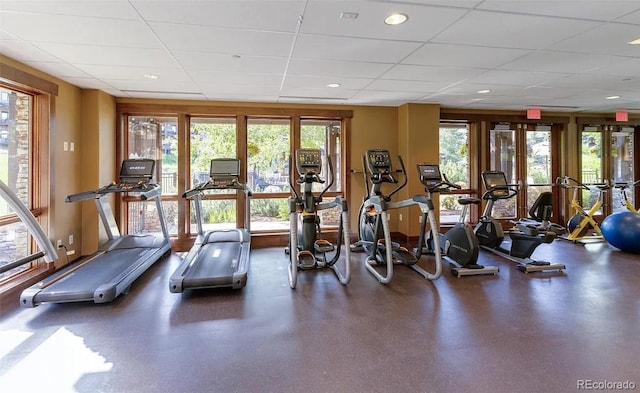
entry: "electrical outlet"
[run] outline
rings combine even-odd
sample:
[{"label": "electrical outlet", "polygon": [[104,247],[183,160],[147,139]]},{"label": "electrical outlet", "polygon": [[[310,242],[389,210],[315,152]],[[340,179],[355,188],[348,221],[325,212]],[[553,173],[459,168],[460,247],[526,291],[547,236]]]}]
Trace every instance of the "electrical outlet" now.
[{"label": "electrical outlet", "polygon": [[56,243],[57,244],[57,248],[62,248],[62,240],[60,239],[58,239]]},{"label": "electrical outlet", "polygon": [[70,236],[69,234],[68,244],[71,245],[74,243],[74,237],[72,233]]},{"label": "electrical outlet", "polygon": [[70,256],[75,254],[75,250],[70,250],[65,253],[67,254],[65,255]]},{"label": "electrical outlet", "polygon": [[418,215],[418,221],[420,225],[422,222],[422,215],[420,215],[419,217]]},{"label": "electrical outlet", "polygon": [[399,217],[399,221],[403,221],[403,216],[400,212]]},{"label": "electrical outlet", "polygon": [[68,143],[69,142],[65,141],[63,143],[63,149],[64,151],[68,151]]}]

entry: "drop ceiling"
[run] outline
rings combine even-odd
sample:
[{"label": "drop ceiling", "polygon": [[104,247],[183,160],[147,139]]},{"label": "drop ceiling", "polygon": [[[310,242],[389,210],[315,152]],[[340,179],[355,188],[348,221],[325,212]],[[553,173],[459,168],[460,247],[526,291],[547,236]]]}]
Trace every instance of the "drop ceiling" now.
[{"label": "drop ceiling", "polygon": [[[350,1],[309,0],[153,1],[147,0],[21,1],[0,0],[0,53],[79,87],[102,90],[116,97],[160,98],[278,103],[397,106],[406,103],[438,103],[445,108],[523,110],[532,107],[555,111],[586,112],[640,111],[640,45],[628,44],[640,37],[640,1],[596,0],[462,0]],[[395,11],[409,16],[406,23],[394,26],[384,24],[384,18]]]}]

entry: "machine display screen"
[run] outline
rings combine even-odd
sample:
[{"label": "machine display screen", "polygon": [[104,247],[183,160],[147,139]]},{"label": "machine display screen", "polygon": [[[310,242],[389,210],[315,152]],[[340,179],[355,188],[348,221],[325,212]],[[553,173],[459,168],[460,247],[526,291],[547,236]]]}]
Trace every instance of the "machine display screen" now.
[{"label": "machine display screen", "polygon": [[430,164],[418,164],[418,170],[420,177],[426,180],[431,180],[440,181],[442,178],[438,165]]},{"label": "machine display screen", "polygon": [[485,184],[486,190],[495,187],[504,187],[501,189],[495,190],[491,193],[497,196],[504,196],[509,194],[507,187],[508,186],[504,172],[487,172],[482,174],[483,180]]},{"label": "machine display screen", "polygon": [[149,159],[127,159],[129,160],[124,160],[121,167],[120,176],[121,181],[129,181],[132,179],[149,180],[153,177],[155,164],[155,160]]},{"label": "machine display screen", "polygon": [[210,166],[210,176],[211,178],[223,176],[228,177],[238,177],[240,170],[240,161],[237,159],[212,159]]},{"label": "machine display screen", "polygon": [[370,172],[374,173],[377,172],[391,172],[391,163],[390,154],[389,150],[377,149],[367,151],[368,165]]},{"label": "machine display screen", "polygon": [[296,152],[296,166],[299,174],[303,175],[308,172],[311,171],[319,175],[321,172],[322,164],[321,151],[318,149],[298,149]]}]

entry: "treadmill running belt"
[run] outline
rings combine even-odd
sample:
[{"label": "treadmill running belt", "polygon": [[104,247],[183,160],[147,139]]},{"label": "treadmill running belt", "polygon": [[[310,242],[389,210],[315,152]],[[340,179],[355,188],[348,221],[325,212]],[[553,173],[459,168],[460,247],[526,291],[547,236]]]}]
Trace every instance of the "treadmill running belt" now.
[{"label": "treadmill running belt", "polygon": [[185,277],[184,282],[186,287],[210,286],[215,285],[226,285],[232,283],[234,275],[237,271],[239,266],[242,247],[242,244],[238,242],[216,242],[203,245],[200,250],[193,265]]},{"label": "treadmill running belt", "polygon": [[139,248],[135,249],[117,249],[101,255],[81,268],[43,289],[36,296],[37,302],[56,301],[65,301],[65,299],[86,300],[93,300],[95,290],[100,286],[111,282],[117,277],[121,275],[128,270],[134,269],[140,262],[145,254],[157,251],[157,249],[151,248]]}]

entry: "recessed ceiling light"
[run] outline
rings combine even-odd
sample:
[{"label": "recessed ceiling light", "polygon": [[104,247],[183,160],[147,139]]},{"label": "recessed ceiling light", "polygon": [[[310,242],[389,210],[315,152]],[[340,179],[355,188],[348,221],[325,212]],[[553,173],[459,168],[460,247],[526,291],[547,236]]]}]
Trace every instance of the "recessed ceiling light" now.
[{"label": "recessed ceiling light", "polygon": [[481,94],[485,94],[490,92],[492,90],[486,89],[482,90],[477,91],[477,93]]},{"label": "recessed ceiling light", "polygon": [[342,86],[338,83],[330,83],[325,86],[331,88],[336,88]]},{"label": "recessed ceiling light", "polygon": [[618,95],[613,95],[611,96],[605,97],[605,99],[610,100],[618,99],[622,97]]},{"label": "recessed ceiling light", "polygon": [[629,42],[628,43],[628,44],[635,45],[640,45],[640,38],[633,40]]},{"label": "recessed ceiling light", "polygon": [[409,17],[405,14],[399,13],[389,15],[384,21],[386,25],[396,25],[401,24],[407,21]]},{"label": "recessed ceiling light", "polygon": [[145,78],[155,80],[159,78],[159,76],[154,74],[144,74],[144,76]]}]

